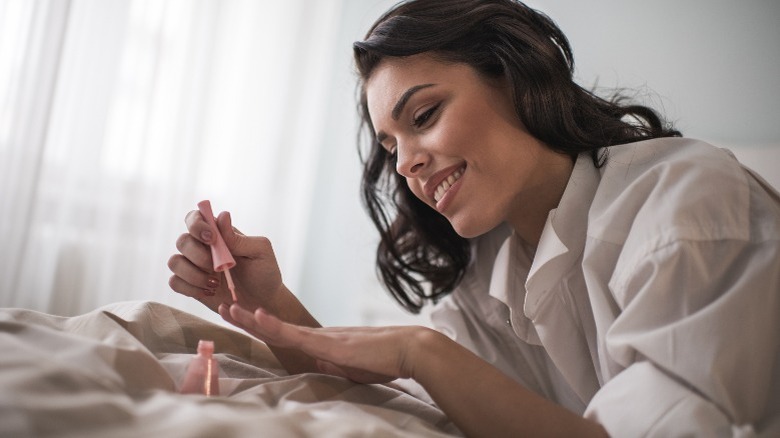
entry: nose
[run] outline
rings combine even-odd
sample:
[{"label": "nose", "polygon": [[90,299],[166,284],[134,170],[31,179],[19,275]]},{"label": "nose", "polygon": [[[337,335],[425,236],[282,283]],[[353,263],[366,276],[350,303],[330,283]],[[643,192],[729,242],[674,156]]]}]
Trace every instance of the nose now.
[{"label": "nose", "polygon": [[396,167],[396,171],[401,175],[407,178],[413,178],[419,176],[420,172],[427,166],[430,160],[430,156],[427,152],[415,145],[407,142],[405,145],[397,144],[396,147],[397,158]]}]

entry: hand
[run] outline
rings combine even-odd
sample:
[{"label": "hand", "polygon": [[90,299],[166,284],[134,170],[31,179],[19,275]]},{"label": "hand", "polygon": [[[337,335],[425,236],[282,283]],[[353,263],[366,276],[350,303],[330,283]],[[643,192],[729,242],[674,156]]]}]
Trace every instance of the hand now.
[{"label": "hand", "polygon": [[251,313],[238,305],[220,305],[219,314],[227,321],[243,329],[271,346],[298,350],[315,359],[317,368],[320,372],[347,378],[360,383],[385,383],[395,379],[413,377],[414,365],[412,359],[420,357],[412,351],[421,337],[438,335],[438,333],[426,328],[413,326],[393,327],[315,328],[300,326],[283,322],[260,308]]},{"label": "hand", "polygon": [[[269,309],[277,309],[280,305],[280,296],[285,294],[286,290],[282,283],[282,277],[270,242],[267,238],[245,236],[233,227],[229,213],[223,211],[216,219],[217,225],[226,244],[236,261],[236,266],[230,270],[234,280],[238,300],[243,307],[252,309],[262,306]],[[232,297],[229,291],[223,274],[214,271],[209,244],[214,240],[210,228],[198,210],[188,212],[185,221],[189,233],[182,234],[176,242],[176,246],[180,253],[172,256],[167,263],[174,275],[169,279],[169,285],[174,291],[196,299],[215,311],[221,303],[232,303]]]}]

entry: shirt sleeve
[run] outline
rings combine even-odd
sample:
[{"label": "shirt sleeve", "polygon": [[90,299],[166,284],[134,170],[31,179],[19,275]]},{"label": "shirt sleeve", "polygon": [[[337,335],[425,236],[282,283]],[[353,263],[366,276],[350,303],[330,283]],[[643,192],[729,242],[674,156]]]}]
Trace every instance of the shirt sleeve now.
[{"label": "shirt sleeve", "polygon": [[767,416],[778,416],[778,410],[769,401],[778,384],[780,313],[780,252],[777,239],[760,241],[734,240],[685,240],[675,241],[655,249],[630,269],[624,269],[622,277],[614,277],[610,287],[620,308],[619,314],[605,335],[605,346],[610,358],[625,368],[605,383],[590,402],[584,415],[601,423],[611,435],[622,436],[754,436],[756,424]]}]

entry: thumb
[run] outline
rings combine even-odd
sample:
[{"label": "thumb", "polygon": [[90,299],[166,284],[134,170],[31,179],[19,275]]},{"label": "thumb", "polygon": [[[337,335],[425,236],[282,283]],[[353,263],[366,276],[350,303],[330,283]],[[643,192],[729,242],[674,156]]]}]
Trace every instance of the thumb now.
[{"label": "thumb", "polygon": [[237,256],[253,258],[258,258],[266,255],[268,251],[272,251],[269,240],[263,237],[246,236],[237,229],[233,227],[230,212],[221,212],[217,218],[217,224],[224,241],[233,256]]}]

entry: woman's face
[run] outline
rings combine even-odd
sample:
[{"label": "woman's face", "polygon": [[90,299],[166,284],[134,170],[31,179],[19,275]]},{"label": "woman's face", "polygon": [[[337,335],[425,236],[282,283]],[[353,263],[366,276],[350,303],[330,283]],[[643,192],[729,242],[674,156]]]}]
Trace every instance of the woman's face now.
[{"label": "woman's face", "polygon": [[549,207],[550,166],[572,166],[569,158],[552,151],[528,133],[516,114],[507,88],[499,81],[488,81],[467,64],[442,62],[429,55],[423,54],[402,58],[386,58],[377,66],[365,86],[369,113],[380,145],[397,156],[397,172],[405,178],[411,191],[420,199],[446,217],[459,235],[469,238],[483,234],[506,220],[517,230],[531,210],[542,208],[544,216],[556,205],[560,197]]}]

